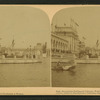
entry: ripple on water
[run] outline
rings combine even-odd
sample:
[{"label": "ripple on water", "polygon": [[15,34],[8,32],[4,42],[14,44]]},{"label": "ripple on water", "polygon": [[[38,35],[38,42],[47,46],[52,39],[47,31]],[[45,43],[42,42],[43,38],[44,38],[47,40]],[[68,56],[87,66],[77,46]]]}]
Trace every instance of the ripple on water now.
[{"label": "ripple on water", "polygon": [[76,66],[76,68],[71,71],[62,71],[58,72],[56,71],[52,71],[52,78],[53,86],[64,87],[62,86],[67,87],[100,87],[100,64],[80,64]]}]

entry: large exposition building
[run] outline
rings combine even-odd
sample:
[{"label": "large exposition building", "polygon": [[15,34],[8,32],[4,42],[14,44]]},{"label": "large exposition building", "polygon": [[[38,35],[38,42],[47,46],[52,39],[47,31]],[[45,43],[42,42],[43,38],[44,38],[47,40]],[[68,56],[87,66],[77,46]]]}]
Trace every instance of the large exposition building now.
[{"label": "large exposition building", "polygon": [[77,54],[79,51],[79,39],[77,29],[76,29],[78,25],[74,20],[73,23],[68,26],[66,26],[66,24],[63,26],[57,26],[59,25],[52,26],[53,28],[52,27],[51,42],[51,49],[52,47],[51,52],[52,56],[59,55],[73,54]]}]

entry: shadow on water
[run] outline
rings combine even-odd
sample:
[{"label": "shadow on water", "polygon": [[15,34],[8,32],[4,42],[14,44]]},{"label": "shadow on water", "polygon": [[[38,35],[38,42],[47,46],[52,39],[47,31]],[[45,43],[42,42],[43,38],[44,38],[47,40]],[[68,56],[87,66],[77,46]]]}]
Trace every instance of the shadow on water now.
[{"label": "shadow on water", "polygon": [[51,69],[54,71],[58,73],[62,73],[64,71],[61,69]]},{"label": "shadow on water", "polygon": [[68,73],[72,76],[74,76],[76,73],[77,72],[73,69],[68,70],[64,70],[60,69],[61,70],[57,69],[53,71],[56,71],[58,73]]},{"label": "shadow on water", "polygon": [[75,70],[70,70],[68,71],[71,76],[75,76],[76,72]]}]

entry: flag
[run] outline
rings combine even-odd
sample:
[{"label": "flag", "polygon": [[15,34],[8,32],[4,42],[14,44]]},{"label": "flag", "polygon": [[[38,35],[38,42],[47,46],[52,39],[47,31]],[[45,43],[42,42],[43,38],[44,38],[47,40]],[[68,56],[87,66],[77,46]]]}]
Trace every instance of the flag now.
[{"label": "flag", "polygon": [[53,23],[51,23],[51,26],[53,26]]},{"label": "flag", "polygon": [[79,26],[75,21],[74,23],[78,26]]},{"label": "flag", "polygon": [[64,26],[66,26],[66,23],[64,23]]},{"label": "flag", "polygon": [[83,37],[84,40],[87,38]]},{"label": "flag", "polygon": [[99,44],[99,40],[97,40],[96,45],[98,48]]},{"label": "flag", "polygon": [[55,25],[55,28],[57,28],[57,25]]},{"label": "flag", "polygon": [[15,43],[14,38],[12,41],[12,47],[14,47]]},{"label": "flag", "polygon": [[47,45],[46,41],[45,44],[43,46],[43,53],[46,53]]},{"label": "flag", "polygon": [[77,26],[79,26],[77,22],[73,21],[75,20],[71,18],[70,20],[71,22],[71,26],[73,26],[73,24]]}]

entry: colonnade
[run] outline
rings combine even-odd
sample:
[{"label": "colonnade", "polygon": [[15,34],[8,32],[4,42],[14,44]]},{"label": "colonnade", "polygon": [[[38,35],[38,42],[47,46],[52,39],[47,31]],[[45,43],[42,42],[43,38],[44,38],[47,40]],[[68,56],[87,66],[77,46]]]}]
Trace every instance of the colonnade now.
[{"label": "colonnade", "polygon": [[50,50],[54,53],[67,53],[68,49],[68,41],[54,34],[52,34],[51,42],[51,46],[52,50]]}]

